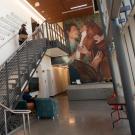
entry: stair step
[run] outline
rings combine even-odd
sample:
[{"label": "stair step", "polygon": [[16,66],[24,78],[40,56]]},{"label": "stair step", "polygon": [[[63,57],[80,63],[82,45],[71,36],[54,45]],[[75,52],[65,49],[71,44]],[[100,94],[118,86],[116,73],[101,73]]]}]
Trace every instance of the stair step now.
[{"label": "stair step", "polygon": [[18,75],[13,75],[15,74],[11,75],[10,75],[9,79],[18,79]]},{"label": "stair step", "polygon": [[[38,53],[33,52],[33,53],[28,55],[28,59],[29,58],[32,57],[36,57],[35,56],[40,54],[40,52],[36,52]],[[21,58],[27,58],[27,57],[24,53],[24,55],[20,55]]]},{"label": "stair step", "polygon": [[[18,56],[22,57],[26,57],[27,59],[27,56],[26,54],[21,54]],[[32,56],[33,58],[34,54],[32,53],[27,55],[29,56],[29,57]]]},{"label": "stair step", "polygon": [[[10,90],[14,90],[16,88],[16,84],[12,83],[9,83],[8,86],[9,91]],[[7,90],[6,85],[3,85],[0,89],[0,92],[6,92],[6,88]]]},{"label": "stair step", "polygon": [[0,96],[7,96],[7,94],[5,93],[0,93]]},{"label": "stair step", "polygon": [[26,63],[22,63],[18,66],[22,69],[22,68],[26,69],[27,65]]},{"label": "stair step", "polygon": [[16,86],[16,84],[10,84],[8,85],[9,89],[14,89]]},{"label": "stair step", "polygon": [[17,78],[13,77],[15,78],[11,77],[13,78],[10,77],[7,79],[12,81],[13,80],[17,81],[18,80],[18,76]]},{"label": "stair step", "polygon": [[[7,96],[7,94],[6,90],[2,90],[4,91],[0,91],[0,96]],[[17,89],[13,88],[11,88],[13,89],[9,89],[9,94],[13,94],[11,93]]]},{"label": "stair step", "polygon": [[8,80],[8,83],[11,84],[16,84],[17,82],[17,80]]},{"label": "stair step", "polygon": [[[21,76],[25,74],[26,73],[26,69],[25,71],[20,71],[20,74]],[[15,72],[10,75],[18,75],[18,71],[13,71]]]},{"label": "stair step", "polygon": [[[12,67],[8,67],[8,70],[12,70],[13,69],[18,71],[18,68]],[[22,68],[22,70],[23,70],[23,69]]]},{"label": "stair step", "polygon": [[[16,72],[10,74],[11,78],[13,75],[14,78],[18,78],[18,71],[14,71]],[[20,75],[21,76],[25,74],[21,72]],[[9,78],[10,78],[10,77],[9,76]]]}]

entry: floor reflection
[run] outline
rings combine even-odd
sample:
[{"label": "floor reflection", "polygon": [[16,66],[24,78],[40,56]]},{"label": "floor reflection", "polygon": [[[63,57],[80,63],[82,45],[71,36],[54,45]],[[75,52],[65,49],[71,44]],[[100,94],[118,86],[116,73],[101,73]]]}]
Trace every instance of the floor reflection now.
[{"label": "floor reflection", "polygon": [[[57,97],[57,99],[59,107],[59,115],[57,119],[53,120],[42,119],[40,120],[34,120],[31,125],[32,135],[130,135],[129,126],[128,121],[121,121],[113,130],[111,122],[110,114],[111,108],[107,105],[106,101],[101,100],[81,101],[75,101],[69,102],[68,99],[67,95],[64,94],[64,95]],[[22,133],[18,132],[18,133],[14,135],[22,135]]]}]

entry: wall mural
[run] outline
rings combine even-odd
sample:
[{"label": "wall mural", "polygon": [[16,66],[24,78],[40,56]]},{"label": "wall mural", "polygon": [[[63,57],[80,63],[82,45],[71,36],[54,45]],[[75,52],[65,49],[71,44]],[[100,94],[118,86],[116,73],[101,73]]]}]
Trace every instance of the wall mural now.
[{"label": "wall mural", "polygon": [[80,79],[82,83],[93,82],[97,82],[105,80],[110,80],[111,78],[108,61],[107,56],[107,51],[106,47],[103,33],[101,28],[101,24],[99,15],[95,14],[97,15],[90,16],[86,16],[79,18],[75,18],[68,20],[67,19],[64,23],[64,29],[67,42],[67,46],[69,50],[69,56],[68,60],[70,75],[71,80],[72,84],[74,82],[78,79]]}]

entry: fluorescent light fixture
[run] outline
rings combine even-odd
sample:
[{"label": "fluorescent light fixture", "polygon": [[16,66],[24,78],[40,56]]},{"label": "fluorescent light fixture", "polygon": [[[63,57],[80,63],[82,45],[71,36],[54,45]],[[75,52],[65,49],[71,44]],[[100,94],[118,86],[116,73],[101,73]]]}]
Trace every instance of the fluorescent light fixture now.
[{"label": "fluorescent light fixture", "polygon": [[40,3],[39,2],[35,2],[35,7],[39,7],[40,5]]},{"label": "fluorescent light fixture", "polygon": [[93,8],[93,6],[86,6],[88,7],[77,8],[79,9],[70,10],[62,12],[62,14],[65,14],[78,11],[90,8]]},{"label": "fluorescent light fixture", "polygon": [[84,5],[80,5],[73,7],[70,8],[71,10],[80,8],[85,7],[88,5],[86,4],[82,4]]}]

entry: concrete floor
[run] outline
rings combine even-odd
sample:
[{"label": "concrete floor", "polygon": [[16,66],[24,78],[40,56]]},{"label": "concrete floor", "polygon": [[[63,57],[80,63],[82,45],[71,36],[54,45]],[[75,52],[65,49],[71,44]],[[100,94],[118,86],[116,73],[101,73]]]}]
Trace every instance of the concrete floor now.
[{"label": "concrete floor", "polygon": [[[112,128],[111,119],[110,115],[111,109],[107,104],[106,101],[101,100],[83,101],[76,101],[68,102],[68,97],[66,96],[60,96],[59,98],[58,96],[59,108],[59,115],[58,119],[52,120],[43,119],[41,120],[35,120],[31,123],[31,127],[32,135],[130,135],[128,120],[121,120],[118,125],[117,123],[114,129]],[[23,131],[19,131],[13,135],[23,135]]]}]

